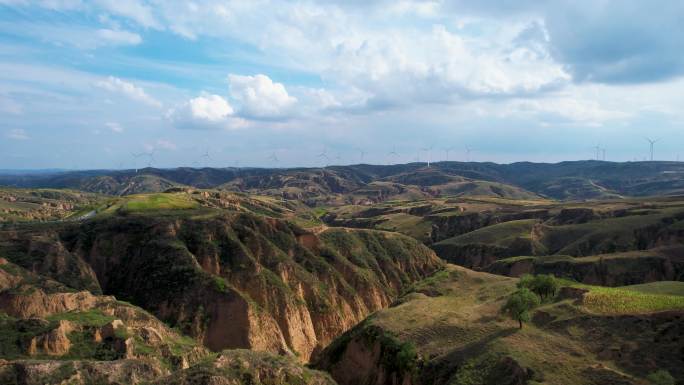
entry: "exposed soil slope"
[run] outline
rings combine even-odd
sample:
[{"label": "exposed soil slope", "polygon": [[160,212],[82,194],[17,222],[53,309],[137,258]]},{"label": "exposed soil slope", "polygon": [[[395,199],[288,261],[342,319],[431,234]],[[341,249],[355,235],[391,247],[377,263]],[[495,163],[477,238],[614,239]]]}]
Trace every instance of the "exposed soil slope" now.
[{"label": "exposed soil slope", "polygon": [[316,233],[304,230],[289,222],[247,213],[195,210],[190,209],[161,215],[159,211],[107,216],[80,224],[67,224],[56,227],[5,231],[0,234],[0,249],[6,251],[8,258],[29,269],[52,277],[76,289],[111,294],[142,307],[201,341],[211,349],[246,348],[297,355],[305,361],[318,349],[374,311],[386,307],[410,284],[441,268],[442,264],[432,251],[411,238],[397,234],[368,230],[331,229]]}]

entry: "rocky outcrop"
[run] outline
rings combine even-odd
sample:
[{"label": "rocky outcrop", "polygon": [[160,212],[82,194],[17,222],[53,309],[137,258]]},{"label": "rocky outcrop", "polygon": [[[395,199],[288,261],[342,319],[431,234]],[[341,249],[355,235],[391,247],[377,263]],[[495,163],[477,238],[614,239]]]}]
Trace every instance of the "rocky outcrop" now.
[{"label": "rocky outcrop", "polygon": [[41,289],[24,287],[23,293],[21,288],[17,291],[6,291],[0,292],[0,307],[8,314],[19,318],[44,317],[52,314],[73,311],[81,311],[88,310],[94,307],[102,301],[107,301],[112,300],[112,297],[99,297],[94,295],[89,292],[61,293],[54,293],[50,294],[46,293]]},{"label": "rocky outcrop", "polygon": [[68,333],[70,333],[76,328],[71,322],[64,320],[60,320],[55,328],[42,335],[34,337],[30,340],[27,352],[28,355],[33,356],[40,354],[55,356],[61,356],[67,354],[71,347],[71,343],[68,337]]}]

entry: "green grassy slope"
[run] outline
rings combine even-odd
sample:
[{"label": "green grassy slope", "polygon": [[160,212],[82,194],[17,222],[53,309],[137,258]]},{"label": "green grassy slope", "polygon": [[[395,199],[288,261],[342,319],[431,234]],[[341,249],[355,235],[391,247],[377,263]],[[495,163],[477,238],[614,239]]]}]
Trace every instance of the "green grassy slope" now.
[{"label": "green grassy slope", "polygon": [[[474,272],[451,265],[447,270],[416,284],[413,290],[391,308],[378,312],[356,328],[338,339],[327,348],[316,366],[329,370],[339,384],[370,384],[378,378],[389,377],[412,384],[495,384],[506,383],[589,384],[606,383],[643,384],[646,376],[658,370],[666,370],[680,380],[684,379],[684,370],[677,355],[670,352],[681,345],[681,333],[684,329],[684,297],[653,294],[642,294],[626,288],[609,289],[585,285],[565,284],[587,292],[581,300],[561,296],[544,304],[535,311],[532,323],[525,325],[520,331],[515,323],[501,316],[499,310],[506,296],[515,290],[515,279]],[[353,371],[353,362],[365,362],[364,366]],[[642,354],[648,354],[649,360],[644,362]]]}]

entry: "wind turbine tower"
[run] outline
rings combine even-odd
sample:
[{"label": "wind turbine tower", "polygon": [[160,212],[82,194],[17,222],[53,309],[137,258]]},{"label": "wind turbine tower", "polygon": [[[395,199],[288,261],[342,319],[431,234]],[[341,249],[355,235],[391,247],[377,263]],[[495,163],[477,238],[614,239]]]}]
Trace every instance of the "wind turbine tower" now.
[{"label": "wind turbine tower", "polygon": [[149,153],[143,154],[148,156],[148,162],[147,166],[151,168],[156,160],[154,157],[154,155],[155,149],[152,149]]},{"label": "wind turbine tower", "polygon": [[427,153],[427,165],[428,169],[430,167],[431,159],[431,150],[432,150],[434,146],[432,145],[426,148],[423,148],[420,150],[428,152]]},{"label": "wind turbine tower", "polygon": [[466,161],[469,162],[470,162],[470,155],[472,151],[472,149],[468,146],[466,144],[465,148],[466,152]]},{"label": "wind turbine tower", "polygon": [[[394,157],[395,158],[399,156],[399,155],[396,151],[396,146],[393,146],[392,152],[391,150],[388,154],[388,155],[390,159]],[[392,161],[388,161],[388,165],[390,162]]]},{"label": "wind turbine tower", "polygon": [[317,155],[317,157],[322,159],[325,164],[326,168],[329,164],[330,159],[327,154],[327,149],[324,148],[322,152],[321,153]]},{"label": "wind turbine tower", "polygon": [[653,161],[654,159],[654,144],[660,140],[658,139],[656,139],[644,138],[649,142],[650,146],[650,161]]},{"label": "wind turbine tower", "polygon": [[454,149],[453,146],[451,146],[444,149],[444,150],[446,154],[446,161],[449,161],[449,155],[450,151],[452,151]]},{"label": "wind turbine tower", "polygon": [[208,161],[213,161],[213,159],[210,155],[209,153],[209,149],[207,148],[205,152],[201,155],[201,158],[206,166],[208,163]]},{"label": "wind turbine tower", "polygon": [[135,154],[137,153],[131,153],[132,157],[133,155],[134,161],[133,160],[135,172],[136,174],[138,171],[137,163],[137,159],[142,156],[146,154],[145,153],[141,153]]}]

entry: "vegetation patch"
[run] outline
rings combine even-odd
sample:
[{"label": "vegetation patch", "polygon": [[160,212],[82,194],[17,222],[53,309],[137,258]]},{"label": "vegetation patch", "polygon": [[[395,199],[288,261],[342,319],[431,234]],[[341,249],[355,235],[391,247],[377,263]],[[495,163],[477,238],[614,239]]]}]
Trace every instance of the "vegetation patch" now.
[{"label": "vegetation patch", "polygon": [[46,317],[51,321],[66,320],[79,325],[100,327],[114,320],[115,318],[107,315],[98,309],[91,309],[93,310],[83,311],[68,312],[56,314]]},{"label": "vegetation patch", "polygon": [[622,288],[592,287],[589,293],[584,294],[583,307],[590,312],[600,314],[624,314],[647,313],[670,310],[679,310],[684,309],[684,296],[677,296],[645,293]]},{"label": "vegetation patch", "polygon": [[128,212],[159,210],[182,210],[198,208],[199,207],[199,203],[192,199],[187,194],[179,193],[160,193],[158,194],[150,194],[134,195],[124,198],[124,202],[120,204],[119,209]]}]

